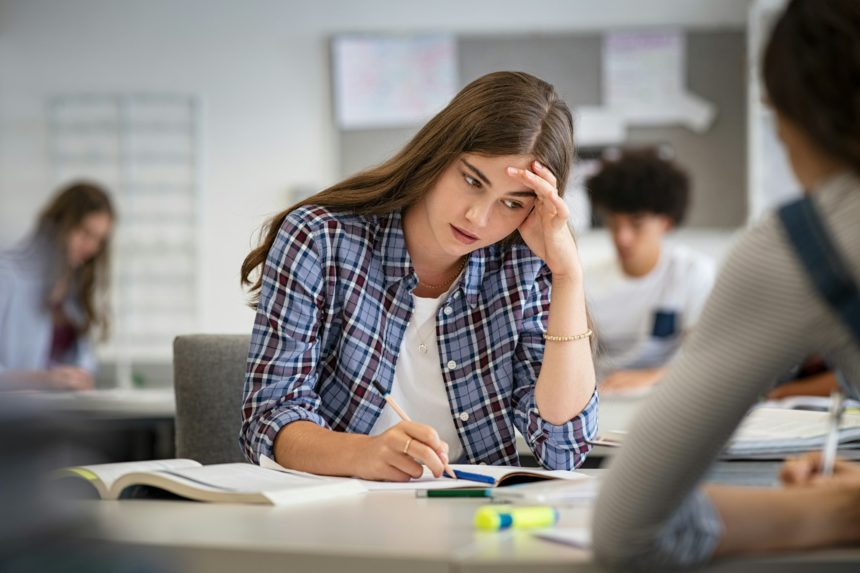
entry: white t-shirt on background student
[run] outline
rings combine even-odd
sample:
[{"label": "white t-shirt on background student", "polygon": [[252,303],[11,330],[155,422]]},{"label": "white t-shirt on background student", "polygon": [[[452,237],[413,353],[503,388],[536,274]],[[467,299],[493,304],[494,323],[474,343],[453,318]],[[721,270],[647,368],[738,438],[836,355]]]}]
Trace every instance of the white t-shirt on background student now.
[{"label": "white t-shirt on background student", "polygon": [[684,332],[689,330],[697,320],[715,279],[716,263],[709,257],[682,246],[664,244],[659,261],[653,270],[644,276],[633,278],[626,276],[615,257],[585,269],[585,284],[588,302],[598,339],[597,372],[600,379],[616,370],[660,367],[665,365],[679,348]]}]

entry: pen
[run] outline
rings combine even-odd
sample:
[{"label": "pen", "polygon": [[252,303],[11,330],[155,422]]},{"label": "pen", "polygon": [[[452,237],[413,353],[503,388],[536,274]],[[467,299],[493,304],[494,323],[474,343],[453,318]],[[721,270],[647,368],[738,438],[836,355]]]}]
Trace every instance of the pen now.
[{"label": "pen", "polygon": [[479,489],[467,488],[465,489],[418,490],[416,492],[416,497],[439,498],[474,497],[490,497],[490,489]]},{"label": "pen", "polygon": [[479,508],[475,513],[474,522],[476,528],[485,531],[496,531],[511,528],[519,529],[542,528],[554,525],[558,520],[559,515],[556,509],[546,506],[495,506],[491,505]]},{"label": "pen", "polygon": [[461,470],[453,470],[454,476],[460,479],[476,481],[489,484],[491,485],[495,485],[496,481],[493,477],[487,475],[463,471]]},{"label": "pen", "polygon": [[[385,400],[402,420],[407,421],[411,421],[411,418],[407,415],[390,395],[377,380],[373,380],[372,384],[377,391],[382,395]],[[452,479],[457,479],[456,472],[446,462],[445,467],[445,472],[447,472]]]},{"label": "pen", "polygon": [[828,432],[823,446],[821,475],[826,476],[831,476],[833,472],[833,468],[838,446],[839,429],[843,411],[843,394],[838,390],[834,390],[831,394],[831,399],[828,414]]}]

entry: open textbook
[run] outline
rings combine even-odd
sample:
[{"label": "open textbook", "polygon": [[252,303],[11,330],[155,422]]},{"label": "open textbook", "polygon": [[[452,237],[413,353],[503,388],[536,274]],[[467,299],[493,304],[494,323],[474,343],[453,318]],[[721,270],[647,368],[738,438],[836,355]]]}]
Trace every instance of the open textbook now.
[{"label": "open textbook", "polygon": [[284,505],[314,501],[366,492],[367,488],[356,480],[320,477],[309,474],[297,475],[275,471],[246,463],[231,463],[204,466],[190,458],[104,464],[67,468],[58,472],[58,477],[81,478],[87,481],[103,499],[146,497],[165,492],[188,499],[209,502]]},{"label": "open textbook", "polygon": [[[436,478],[425,468],[424,473],[421,477],[407,482],[387,482],[367,480],[356,480],[370,491],[391,490],[414,490],[468,488],[494,488],[547,480],[571,480],[588,479],[584,474],[565,470],[548,470],[537,468],[527,468],[512,466],[501,466],[458,464],[451,464],[451,468],[457,472],[465,472],[481,477],[482,481],[463,479],[453,479],[446,477]],[[260,463],[261,467],[292,474],[299,476],[312,475],[285,468],[265,456],[261,456]],[[341,479],[339,478],[324,478],[328,479]]]},{"label": "open textbook", "polygon": [[[822,448],[828,431],[828,412],[764,407],[756,407],[751,410],[738,427],[721,454],[722,459],[781,459],[788,456]],[[847,413],[843,415],[838,436],[840,449],[856,450],[860,449],[860,413]],[[591,444],[606,446],[619,446],[623,443],[626,433],[621,431],[601,433]]]}]

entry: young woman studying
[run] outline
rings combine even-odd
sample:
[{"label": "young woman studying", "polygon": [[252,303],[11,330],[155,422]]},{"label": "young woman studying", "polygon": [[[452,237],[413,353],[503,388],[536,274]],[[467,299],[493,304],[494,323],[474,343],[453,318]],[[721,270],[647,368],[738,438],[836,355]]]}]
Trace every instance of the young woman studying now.
[{"label": "young woman studying", "polygon": [[[573,157],[571,112],[550,85],[525,73],[499,72],[472,81],[393,158],[327,189],[272,218],[262,244],[248,255],[242,268],[242,280],[252,285],[257,311],[246,374],[241,441],[249,460],[265,454],[286,467],[322,474],[401,481],[422,475],[422,462],[438,477],[447,462],[518,464],[514,430],[520,430],[541,465],[571,470],[583,461],[596,428],[597,399],[579,257],[567,223],[568,211],[557,190],[564,188]],[[414,421],[401,421],[373,384],[382,386]]]},{"label": "young woman studying", "polygon": [[[805,198],[788,204],[747,231],[728,256],[695,330],[683,345],[683,352],[640,411],[606,477],[594,511],[593,547],[599,559],[620,567],[652,570],[694,564],[723,555],[860,543],[860,471],[856,465],[838,462],[829,476],[816,453],[789,462],[782,471],[783,488],[699,487],[706,471],[749,408],[804,356],[821,355],[851,383],[860,387],[860,224],[860,3],[855,0],[793,0],[776,23],[764,54],[763,76],[769,102],[794,173],[807,191]],[[810,272],[810,252],[818,268]]]},{"label": "young woman studying", "polygon": [[60,191],[39,215],[34,234],[18,246],[0,254],[0,389],[40,388],[73,390],[91,388],[96,364],[91,344],[91,333],[101,326],[103,333],[107,325],[108,245],[115,216],[108,194],[98,186],[87,183],[75,183]]}]

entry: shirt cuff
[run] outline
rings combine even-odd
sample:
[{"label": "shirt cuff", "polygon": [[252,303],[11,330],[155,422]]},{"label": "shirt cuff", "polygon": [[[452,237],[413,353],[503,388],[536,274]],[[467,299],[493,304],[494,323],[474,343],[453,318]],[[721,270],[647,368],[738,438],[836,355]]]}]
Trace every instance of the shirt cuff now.
[{"label": "shirt cuff", "polygon": [[246,455],[252,463],[258,463],[262,455],[274,460],[274,444],[277,434],[286,426],[297,421],[309,421],[328,429],[328,425],[321,415],[300,406],[290,406],[286,408],[268,412],[259,419],[249,424],[248,428],[244,433],[244,448]]},{"label": "shirt cuff", "polygon": [[581,465],[591,448],[590,441],[597,437],[598,395],[596,388],[588,403],[577,415],[567,422],[557,425],[544,420],[540,415],[533,392],[529,395],[525,410],[528,418],[524,437],[541,465],[551,469],[573,469]]},{"label": "shirt cuff", "polygon": [[690,566],[702,563],[711,558],[722,536],[724,527],[720,517],[713,503],[704,491],[697,489],[689,496],[663,527],[655,543],[655,552],[651,559],[645,559],[655,564],[675,566]]}]

